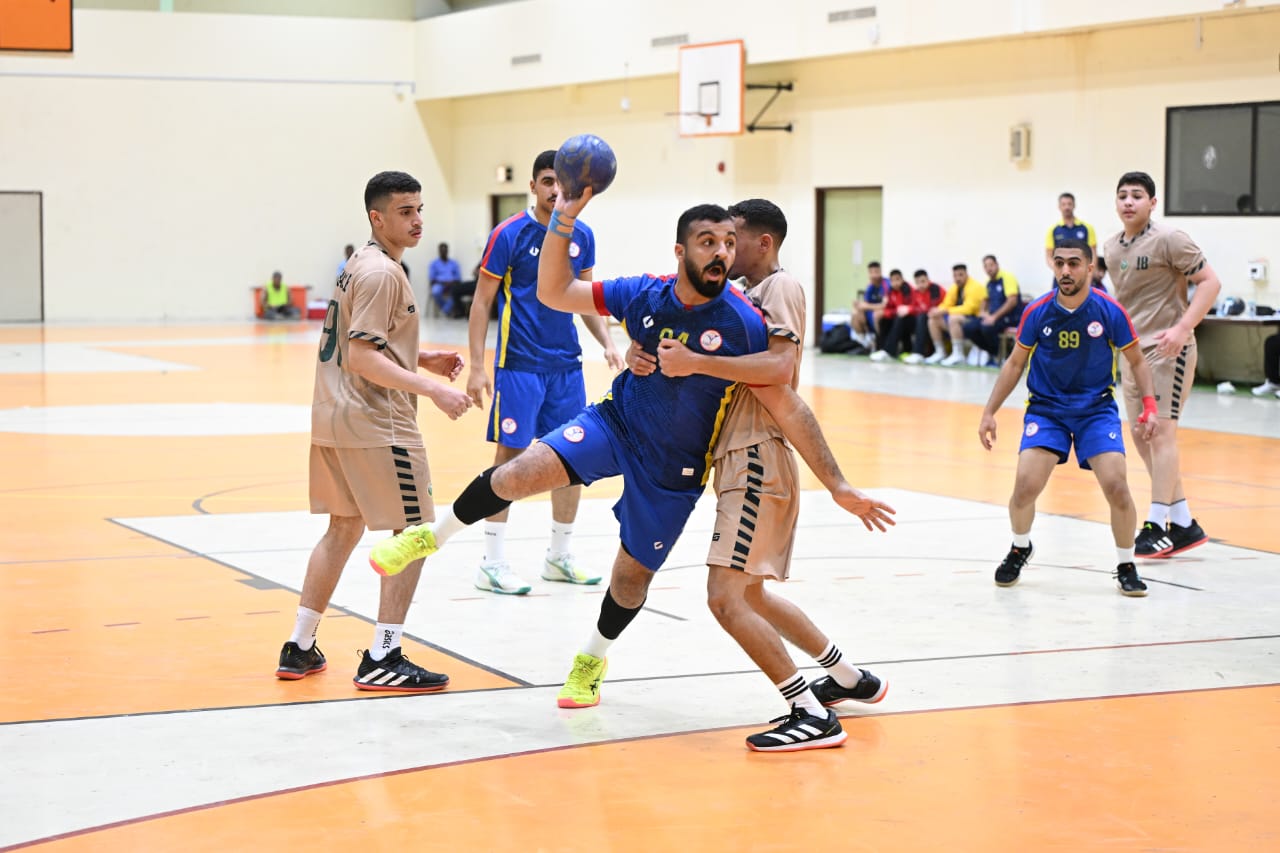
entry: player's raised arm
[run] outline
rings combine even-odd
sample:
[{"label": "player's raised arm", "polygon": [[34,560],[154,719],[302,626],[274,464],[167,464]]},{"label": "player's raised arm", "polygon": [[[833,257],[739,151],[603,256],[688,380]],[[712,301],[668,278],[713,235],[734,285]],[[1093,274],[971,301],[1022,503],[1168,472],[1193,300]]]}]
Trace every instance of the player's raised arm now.
[{"label": "player's raised arm", "polygon": [[579,198],[570,200],[561,195],[557,197],[539,258],[537,295],[542,303],[553,309],[580,314],[598,314],[592,282],[577,279],[569,256],[569,247],[577,218],[592,196],[592,188],[586,187]]}]

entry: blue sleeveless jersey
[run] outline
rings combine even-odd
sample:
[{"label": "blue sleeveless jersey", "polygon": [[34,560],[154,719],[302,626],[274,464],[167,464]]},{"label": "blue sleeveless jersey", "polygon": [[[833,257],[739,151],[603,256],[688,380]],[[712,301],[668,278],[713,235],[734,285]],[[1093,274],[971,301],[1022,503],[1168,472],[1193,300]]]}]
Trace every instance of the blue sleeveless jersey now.
[{"label": "blue sleeveless jersey", "polygon": [[1017,333],[1018,344],[1031,351],[1027,381],[1029,410],[1066,414],[1080,414],[1114,402],[1113,390],[1117,380],[1117,353],[1137,343],[1137,336],[1128,314],[1113,298],[1091,287],[1084,302],[1074,311],[1068,311],[1059,305],[1052,291],[1031,303],[1024,311]]},{"label": "blue sleeveless jersey", "polygon": [[[641,377],[627,371],[618,374],[607,397],[596,407],[626,447],[643,461],[655,482],[666,488],[684,490],[705,485],[713,448],[736,384],[702,374],[670,379],[657,373]],[[611,315],[623,323],[630,337],[651,354],[656,354],[660,339],[675,338],[697,352],[720,356],[734,356],[763,351],[768,347],[767,327],[760,312],[737,288],[729,284],[718,297],[702,305],[686,306],[673,293],[677,276],[640,276],[594,282],[597,311]]]},{"label": "blue sleeveless jersey", "polygon": [[[537,373],[558,372],[580,368],[582,355],[573,315],[546,307],[537,298],[538,260],[547,228],[538,222],[527,209],[501,223],[491,233],[481,264],[482,270],[499,280],[498,298],[498,333],[494,367]],[[593,232],[584,223],[577,222],[569,250],[571,265],[577,278],[595,266],[595,248]]]}]

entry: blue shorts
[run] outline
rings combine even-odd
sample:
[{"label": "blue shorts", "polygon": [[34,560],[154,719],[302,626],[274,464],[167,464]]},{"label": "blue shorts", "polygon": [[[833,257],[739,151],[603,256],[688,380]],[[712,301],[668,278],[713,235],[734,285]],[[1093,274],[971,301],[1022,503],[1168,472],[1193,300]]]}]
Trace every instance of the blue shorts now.
[{"label": "blue shorts", "polygon": [[1042,448],[1054,452],[1059,458],[1058,465],[1066,462],[1074,442],[1077,461],[1081,469],[1090,470],[1089,459],[1101,453],[1112,452],[1124,453],[1123,433],[1117,407],[1113,404],[1086,414],[1068,416],[1028,411],[1025,416],[1020,451],[1032,448]]},{"label": "blue shorts", "polygon": [[499,368],[495,370],[493,401],[486,436],[487,441],[518,449],[527,448],[535,438],[578,415],[586,406],[585,388],[581,369],[547,373],[535,373]]},{"label": "blue shorts", "polygon": [[621,475],[624,480],[623,493],[612,509],[620,525],[620,538],[623,546],[630,555],[648,569],[656,571],[661,567],[681,533],[703,489],[702,484],[688,490],[674,490],[658,485],[650,476],[647,468],[618,438],[594,406],[583,411],[575,418],[541,437],[541,441],[554,449],[586,485],[608,477]]}]

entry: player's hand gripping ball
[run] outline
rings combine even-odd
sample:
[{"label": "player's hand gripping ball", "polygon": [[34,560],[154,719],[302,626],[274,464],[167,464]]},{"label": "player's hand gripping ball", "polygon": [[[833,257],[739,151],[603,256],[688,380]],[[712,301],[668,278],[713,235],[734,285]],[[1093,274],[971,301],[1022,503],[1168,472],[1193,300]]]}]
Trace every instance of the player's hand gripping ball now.
[{"label": "player's hand gripping ball", "polygon": [[580,134],[565,141],[557,151],[554,161],[554,170],[562,192],[567,200],[580,198],[585,187],[592,186],[594,196],[598,195],[610,186],[616,174],[617,164],[614,152],[604,140],[594,134]]}]

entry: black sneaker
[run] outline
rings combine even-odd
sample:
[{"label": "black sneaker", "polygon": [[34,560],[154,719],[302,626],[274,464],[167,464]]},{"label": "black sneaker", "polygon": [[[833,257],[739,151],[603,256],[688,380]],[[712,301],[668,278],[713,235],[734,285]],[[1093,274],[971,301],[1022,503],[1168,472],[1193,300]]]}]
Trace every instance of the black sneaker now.
[{"label": "black sneaker", "polygon": [[309,650],[302,650],[295,642],[289,641],[284,644],[281,651],[276,676],[281,679],[288,680],[299,680],[313,673],[324,671],[327,666],[326,658],[315,643]]},{"label": "black sneaker", "polygon": [[829,707],[850,699],[870,704],[878,703],[885,697],[888,687],[887,681],[883,681],[866,670],[861,670],[862,675],[858,683],[852,688],[846,688],[829,675],[810,683],[810,688],[816,697],[824,706]]},{"label": "black sneaker", "polygon": [[1146,597],[1148,588],[1139,576],[1134,563],[1128,562],[1119,564],[1115,576],[1118,587],[1123,595],[1133,597]]},{"label": "black sneaker", "polygon": [[1171,522],[1168,527],[1167,536],[1172,546],[1165,556],[1173,556],[1207,543],[1209,539],[1198,523],[1193,519],[1189,525],[1184,527]]},{"label": "black sneaker", "polygon": [[1155,523],[1147,520],[1138,532],[1135,539],[1135,556],[1150,559],[1168,557],[1173,548],[1173,543],[1166,530]]},{"label": "black sneaker", "polygon": [[998,586],[1007,587],[1015,585],[1020,577],[1020,573],[1034,553],[1034,546],[1030,545],[1024,549],[1017,546],[1011,546],[1010,551],[997,569],[994,576],[995,582]]},{"label": "black sneaker", "polygon": [[395,647],[380,661],[374,661],[366,649],[362,654],[356,677],[352,681],[359,690],[420,693],[443,690],[449,684],[449,676],[442,674],[433,673],[413,663],[404,656],[400,647]]},{"label": "black sneaker", "polygon": [[765,732],[746,737],[747,748],[754,751],[787,752],[840,746],[847,738],[834,711],[827,711],[825,718],[814,716],[798,705],[793,705],[791,714],[769,721],[780,725]]}]

